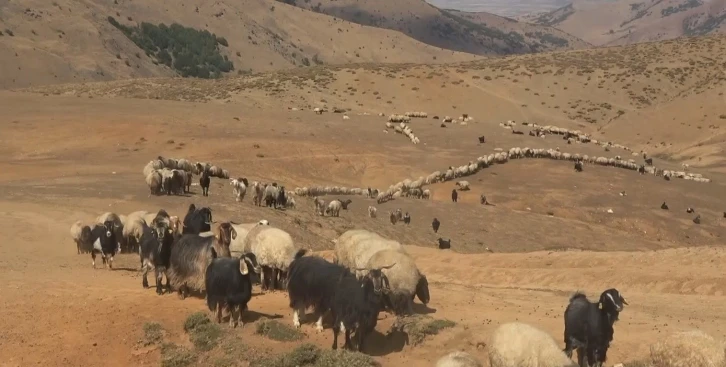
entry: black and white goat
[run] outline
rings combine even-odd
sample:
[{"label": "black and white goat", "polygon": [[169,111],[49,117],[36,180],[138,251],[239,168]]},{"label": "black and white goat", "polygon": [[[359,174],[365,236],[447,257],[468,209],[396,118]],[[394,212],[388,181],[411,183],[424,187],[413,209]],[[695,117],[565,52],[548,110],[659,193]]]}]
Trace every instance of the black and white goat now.
[{"label": "black and white goat", "polygon": [[295,327],[300,328],[300,318],[304,317],[306,308],[311,307],[317,316],[316,328],[319,332],[323,331],[322,317],[331,307],[338,281],[343,274],[350,274],[348,269],[342,266],[331,263],[322,258],[315,256],[304,257],[304,251],[300,250],[289,266],[287,280],[287,289],[290,302],[289,306],[293,309],[293,323]]},{"label": "black and white goat", "polygon": [[118,249],[117,234],[119,227],[113,220],[107,220],[101,225],[99,224],[95,225],[91,232],[91,239],[93,246],[91,253],[93,267],[96,268],[95,261],[97,252],[101,254],[104,266],[108,263],[109,269],[113,269],[113,258]]},{"label": "black and white goat", "polygon": [[628,303],[618,290],[611,288],[602,293],[598,302],[591,303],[583,293],[577,292],[571,297],[564,314],[565,324],[564,340],[565,344],[564,352],[571,359],[572,351],[577,349],[579,367],[593,366],[600,367],[606,360],[606,354],[614,333],[613,325],[618,319],[619,314]]},{"label": "black and white goat", "polygon": [[210,311],[216,311],[217,322],[222,323],[222,309],[226,308],[229,315],[229,327],[235,327],[239,324],[244,325],[241,321],[241,313],[247,309],[247,304],[252,296],[252,283],[250,271],[250,266],[255,273],[259,274],[261,269],[256,260],[254,254],[248,253],[239,258],[223,257],[213,259],[205,271],[205,283],[207,302]]}]

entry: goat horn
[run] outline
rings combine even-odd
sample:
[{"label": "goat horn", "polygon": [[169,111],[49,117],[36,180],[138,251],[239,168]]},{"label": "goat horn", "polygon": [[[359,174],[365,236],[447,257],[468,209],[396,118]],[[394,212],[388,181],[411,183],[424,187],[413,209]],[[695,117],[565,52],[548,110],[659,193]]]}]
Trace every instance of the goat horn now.
[{"label": "goat horn", "polygon": [[625,298],[624,297],[620,297],[622,298],[622,303],[626,305],[629,305]]},{"label": "goat horn", "polygon": [[379,270],[388,269],[389,269],[396,265],[396,263],[393,263],[393,264],[386,266],[380,267]]}]

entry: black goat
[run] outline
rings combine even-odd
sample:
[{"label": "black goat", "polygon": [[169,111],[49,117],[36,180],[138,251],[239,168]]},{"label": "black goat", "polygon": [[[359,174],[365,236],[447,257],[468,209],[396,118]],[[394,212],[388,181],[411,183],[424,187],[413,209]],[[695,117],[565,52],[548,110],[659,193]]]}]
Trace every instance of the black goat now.
[{"label": "black goat", "polygon": [[349,206],[352,202],[352,200],[351,199],[341,200],[342,209],[344,210],[348,210],[348,204]]},{"label": "black goat", "polygon": [[209,190],[211,179],[209,173],[207,169],[203,169],[201,173],[201,175],[199,181],[202,191],[203,196],[209,196]]},{"label": "black goat", "polygon": [[617,289],[612,288],[602,292],[598,303],[591,303],[583,293],[577,292],[571,297],[564,314],[565,324],[564,340],[565,344],[564,351],[568,357],[572,358],[572,350],[577,349],[578,363],[580,367],[593,366],[601,366],[606,360],[606,354],[614,333],[613,325],[618,319],[619,313],[623,310],[623,306],[628,304]]},{"label": "black goat", "polygon": [[248,253],[239,258],[214,258],[206,269],[205,278],[205,285],[207,296],[207,303],[209,310],[214,312],[216,308],[217,322],[221,324],[222,314],[222,309],[225,307],[230,315],[229,324],[232,328],[241,323],[241,312],[247,310],[247,304],[250,300],[252,295],[252,282],[249,266],[255,273],[260,274],[260,268],[253,253]]},{"label": "black goat", "polygon": [[581,160],[577,160],[579,161],[576,161],[574,167],[577,172],[582,172],[583,170],[583,164]]},{"label": "black goat", "polygon": [[[363,350],[365,338],[374,330],[377,323],[378,315],[383,305],[383,295],[391,290],[387,277],[383,274],[382,269],[392,268],[396,263],[377,269],[368,269],[368,274],[360,280],[350,273],[340,276],[335,292],[331,309],[333,317],[333,342],[332,349],[337,349],[338,337],[342,327],[344,328],[345,340],[343,347],[361,352]],[[357,349],[351,344],[350,335],[352,331],[356,331]]]},{"label": "black goat", "polygon": [[278,189],[278,194],[276,199],[274,203],[275,207],[275,209],[281,208],[285,208],[287,204],[287,199],[288,201],[286,190],[285,192],[285,187],[281,185]]},{"label": "black goat", "polygon": [[95,264],[96,254],[100,253],[102,256],[103,263],[105,266],[108,262],[109,269],[113,269],[113,258],[118,248],[118,242],[116,238],[116,234],[119,227],[111,220],[107,220],[101,225],[97,224],[91,231],[91,243],[93,243],[93,247],[91,251],[93,268],[96,268]]},{"label": "black goat", "polygon": [[661,209],[666,210],[670,209],[669,208],[665,201],[664,201],[661,206]]},{"label": "black goat", "polygon": [[451,239],[445,240],[442,238],[438,238],[438,245],[439,249],[450,249],[451,247]]},{"label": "black goat", "polygon": [[331,308],[338,281],[343,274],[351,275],[348,269],[342,266],[331,263],[322,258],[315,256],[304,257],[305,252],[302,250],[297,253],[295,258],[289,266],[287,280],[287,289],[290,302],[289,306],[293,309],[293,322],[296,327],[300,327],[300,318],[304,316],[306,308],[312,307],[314,312],[318,316],[316,324],[318,332],[323,330],[322,318],[325,313]]},{"label": "black goat", "polygon": [[652,158],[647,158],[644,160],[646,164],[651,166],[653,165],[653,161]]},{"label": "black goat", "polygon": [[478,137],[479,143],[484,144],[482,143],[486,143],[486,139],[484,135]]},{"label": "black goat", "polygon": [[452,202],[454,202],[456,203],[458,199],[458,194],[455,188],[454,190],[453,188],[451,196],[452,200]]},{"label": "black goat", "polygon": [[183,229],[182,234],[198,234],[211,231],[211,225],[213,222],[211,209],[207,207],[203,207],[197,210],[193,203],[191,204],[187,213],[183,221]]},{"label": "black goat", "polygon": [[638,168],[638,172],[642,175],[645,174],[646,170],[645,172],[645,167],[644,165],[640,165]]},{"label": "black goat", "polygon": [[403,218],[404,223],[408,225],[410,225],[411,218],[408,212],[406,212]]},{"label": "black goat", "polygon": [[439,229],[440,225],[440,221],[436,218],[434,218],[432,222],[432,228],[435,233],[437,233]]},{"label": "black goat", "polygon": [[144,226],[142,235],[140,239],[140,250],[139,250],[142,272],[142,285],[145,289],[149,287],[147,276],[149,270],[154,269],[155,273],[156,289],[157,294],[162,295],[162,276],[166,276],[166,284],[167,292],[171,292],[169,278],[167,271],[170,265],[170,260],[171,252],[174,241],[173,234],[169,222],[162,219],[161,212],[152,222],[152,226]]}]

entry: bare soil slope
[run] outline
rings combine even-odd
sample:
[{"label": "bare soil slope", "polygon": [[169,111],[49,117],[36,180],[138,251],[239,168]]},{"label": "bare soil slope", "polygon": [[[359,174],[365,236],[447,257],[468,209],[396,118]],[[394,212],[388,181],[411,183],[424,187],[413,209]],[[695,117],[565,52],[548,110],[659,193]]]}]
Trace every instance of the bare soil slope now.
[{"label": "bare soil slope", "polygon": [[257,0],[207,2],[196,0],[179,2],[169,1],[78,1],[5,0],[0,3],[0,88],[13,88],[53,83],[95,81],[157,76],[169,77],[176,74],[170,68],[156,63],[119,30],[110,24],[107,18],[111,15],[123,25],[136,25],[142,22],[171,24],[175,22],[187,27],[207,30],[228,40],[229,47],[222,47],[222,53],[233,62],[236,73],[282,69],[319,63],[329,64],[359,62],[437,62],[471,60],[473,56],[429,46],[396,32],[364,26],[271,1]]},{"label": "bare soil slope", "polygon": [[531,16],[525,19],[534,23],[557,28],[581,38],[595,45],[618,45],[671,39],[679,37],[723,33],[726,28],[726,1],[720,0],[707,1],[695,0],[648,0],[644,1],[617,1],[611,2],[577,1],[551,12]]},{"label": "bare soil slope", "polygon": [[392,2],[386,2],[371,0],[360,1],[348,0],[330,0],[311,2],[296,0],[291,3],[304,8],[327,14],[357,23],[399,31],[422,42],[443,48],[483,55],[496,55],[519,54],[546,51],[576,49],[590,47],[588,43],[566,33],[547,26],[533,25],[487,13],[465,13],[460,11],[439,9],[423,0],[404,0]]},{"label": "bare soil slope", "polygon": [[[67,231],[75,219],[89,220],[106,211],[165,210],[182,216],[190,203],[211,206],[217,220],[252,221],[264,218],[291,233],[297,244],[329,255],[333,238],[349,228],[366,228],[403,242],[429,280],[432,298],[427,308],[417,304],[416,312],[455,321],[456,325],[414,347],[398,336],[386,337],[395,317],[383,312],[367,351],[385,366],[430,365],[449,350],[466,350],[486,360],[488,334],[500,323],[519,320],[545,328],[562,346],[563,312],[569,295],[579,288],[593,298],[610,286],[618,288],[631,302],[621,316],[607,359],[614,364],[646,358],[649,344],[672,332],[698,328],[722,339],[726,336],[722,266],[724,260],[726,165],[722,139],[726,121],[718,101],[722,76],[709,62],[723,59],[724,38],[714,37],[598,50],[504,58],[457,65],[372,65],[307,69],[216,81],[157,79],[64,85],[0,93],[4,106],[0,120],[0,229],[5,240],[0,246],[1,338],[0,358],[10,366],[45,365],[158,366],[161,348],[141,345],[143,322],[161,322],[168,341],[190,346],[181,326],[188,313],[206,310],[203,299],[158,295],[141,287],[138,255],[119,255],[116,271],[92,270],[89,255],[78,255]],[[459,203],[451,203],[452,182],[430,185],[432,201],[402,198],[383,204],[358,196],[339,218],[314,216],[310,198],[298,198],[295,209],[277,210],[252,206],[249,194],[243,203],[235,202],[227,180],[213,179],[210,197],[202,197],[196,185],[188,196],[150,196],[141,174],[142,165],[158,155],[214,162],[237,176],[295,187],[314,184],[385,188],[405,178],[416,177],[510,147],[560,148],[564,152],[630,158],[642,163],[642,156],[589,144],[568,144],[555,136],[539,137],[515,134],[498,124],[508,119],[582,129],[597,138],[648,150],[657,167],[675,168],[692,161],[690,170],[712,178],[711,184],[664,178],[616,168],[588,165],[578,174],[567,161],[521,159],[488,168],[468,178],[472,190],[460,192]],[[284,293],[258,294],[256,287],[244,328],[231,331],[250,348],[267,355],[285,352],[306,341],[328,349],[333,341],[330,329],[319,335],[307,324],[303,341],[278,343],[253,334],[259,317],[270,317],[291,325],[291,313]],[[414,145],[400,135],[385,131],[383,114],[426,111],[431,117],[410,122],[422,144]],[[594,123],[567,117],[564,108],[577,100]],[[412,223],[391,225],[385,214],[398,208],[411,213]],[[469,113],[474,121],[440,126],[442,116]],[[344,108],[349,120],[331,112],[316,116],[310,108],[320,106]],[[452,250],[436,250],[436,238],[451,238]],[[433,216],[443,222],[437,235],[429,227]],[[245,353],[225,365],[247,366]],[[367,206],[378,206],[379,218],[367,218]],[[478,199],[483,192],[495,206],[481,206]],[[204,359],[197,365],[212,366],[217,361]],[[664,200],[671,210],[659,209]],[[700,225],[691,220],[700,213]],[[488,142],[477,144],[483,134]]]}]

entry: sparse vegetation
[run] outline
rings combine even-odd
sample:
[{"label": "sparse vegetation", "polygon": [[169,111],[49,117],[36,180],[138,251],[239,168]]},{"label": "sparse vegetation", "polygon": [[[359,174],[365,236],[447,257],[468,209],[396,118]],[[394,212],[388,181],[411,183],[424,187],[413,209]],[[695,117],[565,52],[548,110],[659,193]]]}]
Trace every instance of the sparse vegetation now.
[{"label": "sparse vegetation", "polygon": [[678,4],[677,6],[670,6],[666,8],[661,10],[662,17],[666,17],[676,13],[685,11],[689,9],[697,7],[703,4],[701,0],[687,0],[686,2]]},{"label": "sparse vegetation", "polygon": [[120,30],[149,56],[153,58],[157,63],[163,64],[174,69],[183,77],[216,78],[234,69],[233,63],[226,56],[222,56],[219,49],[219,44],[228,48],[228,41],[223,37],[219,37],[205,30],[200,31],[192,28],[185,27],[176,23],[167,26],[163,24],[156,25],[144,22],[139,26],[128,26],[121,24],[109,15],[108,22]]},{"label": "sparse vegetation", "polygon": [[276,320],[262,319],[256,323],[256,334],[261,335],[273,340],[280,341],[295,341],[303,339],[303,334],[295,328],[291,327]]},{"label": "sparse vegetation", "polygon": [[194,329],[201,325],[209,324],[211,321],[206,313],[202,312],[195,312],[187,317],[184,323],[184,329],[186,332],[190,332]]},{"label": "sparse vegetation", "polygon": [[186,348],[177,345],[172,343],[167,343],[161,346],[161,367],[184,367],[192,365],[196,361],[197,357],[196,355]]},{"label": "sparse vegetation", "polygon": [[322,350],[315,345],[306,343],[299,346],[289,353],[264,359],[251,363],[250,367],[301,367],[305,366],[316,367],[336,367],[340,366],[351,367],[359,367],[380,366],[369,356],[361,353],[342,350]]},{"label": "sparse vegetation", "polygon": [[425,340],[427,336],[437,335],[441,331],[445,329],[454,327],[456,323],[452,321],[443,319],[434,319],[428,316],[420,315],[414,315],[400,318],[395,322],[390,332],[403,332],[407,334],[409,344],[415,346],[420,344]]},{"label": "sparse vegetation", "polygon": [[159,323],[153,322],[145,323],[143,327],[144,337],[141,343],[145,346],[151,345],[153,344],[157,344],[161,342],[163,338],[163,329]]}]

